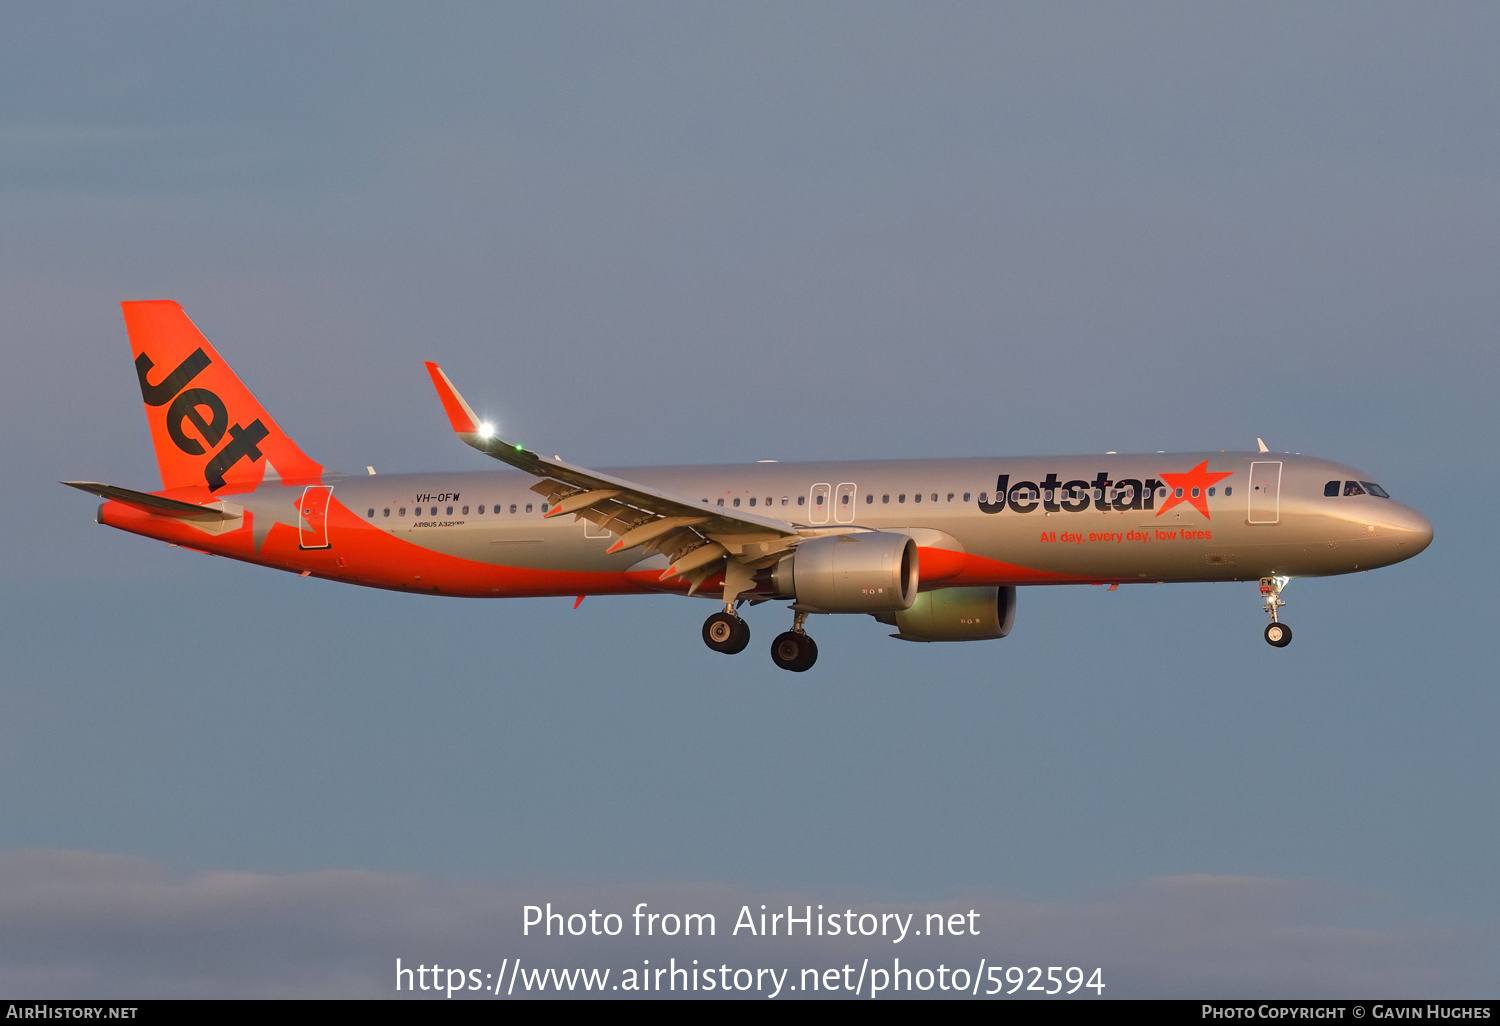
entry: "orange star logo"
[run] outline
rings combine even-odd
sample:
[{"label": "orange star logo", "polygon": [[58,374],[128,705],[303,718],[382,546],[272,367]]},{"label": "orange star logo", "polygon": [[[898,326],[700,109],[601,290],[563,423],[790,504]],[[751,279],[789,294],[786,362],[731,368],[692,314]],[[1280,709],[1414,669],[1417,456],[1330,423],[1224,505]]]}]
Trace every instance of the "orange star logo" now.
[{"label": "orange star logo", "polygon": [[1208,488],[1224,478],[1232,476],[1232,472],[1213,473],[1208,471],[1206,459],[1187,473],[1159,473],[1162,480],[1173,490],[1156,515],[1160,516],[1182,502],[1188,502],[1208,519],[1210,518],[1206,500]]}]

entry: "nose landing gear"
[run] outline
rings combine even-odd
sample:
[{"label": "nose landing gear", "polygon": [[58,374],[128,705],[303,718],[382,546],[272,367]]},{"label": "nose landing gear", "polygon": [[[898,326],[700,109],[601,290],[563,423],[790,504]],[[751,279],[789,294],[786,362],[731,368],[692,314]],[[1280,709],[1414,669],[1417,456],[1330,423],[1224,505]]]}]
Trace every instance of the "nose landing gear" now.
[{"label": "nose landing gear", "polygon": [[808,613],[798,610],[794,615],[794,624],[792,629],[777,636],[772,645],[771,652],[773,662],[782,669],[795,672],[802,672],[811,668],[817,660],[818,653],[816,644],[812,638],[805,633],[804,624]]},{"label": "nose landing gear", "polygon": [[1263,606],[1271,621],[1264,631],[1265,640],[1271,645],[1279,648],[1286,647],[1292,639],[1291,628],[1279,621],[1278,609],[1286,604],[1280,597],[1282,590],[1291,578],[1283,576],[1273,576],[1260,579],[1260,589],[1263,600]]},{"label": "nose landing gear", "polygon": [[749,645],[750,631],[748,624],[733,612],[721,611],[710,616],[704,623],[702,631],[703,640],[710,649],[725,654],[736,654],[742,651]]}]

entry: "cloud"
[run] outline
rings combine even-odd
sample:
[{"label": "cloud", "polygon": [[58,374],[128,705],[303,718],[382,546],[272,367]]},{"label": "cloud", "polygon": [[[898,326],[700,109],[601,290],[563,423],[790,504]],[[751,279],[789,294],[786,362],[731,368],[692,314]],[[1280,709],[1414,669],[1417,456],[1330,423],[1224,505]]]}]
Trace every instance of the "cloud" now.
[{"label": "cloud", "polygon": [[[349,870],[278,875],[222,870],[183,872],[137,858],[77,851],[15,850],[0,856],[0,990],[30,997],[395,997],[395,966],[439,965],[495,973],[518,956],[527,968],[610,967],[615,975],[654,964],[786,968],[789,988],[803,969],[902,965],[911,969],[987,965],[1099,966],[1110,997],[1474,996],[1494,989],[1474,965],[1494,939],[1422,923],[1356,927],[1348,921],[1378,905],[1376,898],[1335,884],[1266,878],[1186,875],[1147,880],[1104,897],[1040,902],[976,893],[917,903],[871,896],[753,892],[737,885],[461,879]],[[791,904],[798,916],[810,904],[827,914],[914,913],[907,938],[897,944],[889,920],[886,937],[767,937],[731,932],[742,908],[773,913]],[[620,936],[522,937],[523,906],[550,902],[557,913],[618,913]],[[713,912],[714,938],[634,937],[631,912],[640,901],[652,912]],[[962,914],[980,936],[919,936],[927,913]]]}]

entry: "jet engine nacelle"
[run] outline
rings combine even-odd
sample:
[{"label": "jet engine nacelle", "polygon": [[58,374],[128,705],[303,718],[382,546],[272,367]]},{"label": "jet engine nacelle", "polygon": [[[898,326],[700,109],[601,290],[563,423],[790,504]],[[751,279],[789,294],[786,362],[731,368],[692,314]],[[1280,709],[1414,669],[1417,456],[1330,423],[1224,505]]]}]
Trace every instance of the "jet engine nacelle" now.
[{"label": "jet engine nacelle", "polygon": [[898,627],[898,633],[892,636],[902,640],[926,642],[982,640],[1002,638],[1009,634],[1014,622],[1016,603],[1016,587],[950,588],[920,593],[908,609],[875,617],[881,622]]},{"label": "jet engine nacelle", "polygon": [[816,538],[801,542],[792,553],[781,559],[771,571],[771,586],[779,597],[794,598],[799,607],[830,613],[864,613],[893,612],[909,608],[917,596],[918,574],[918,553],[915,541],[904,534],[865,531]]}]

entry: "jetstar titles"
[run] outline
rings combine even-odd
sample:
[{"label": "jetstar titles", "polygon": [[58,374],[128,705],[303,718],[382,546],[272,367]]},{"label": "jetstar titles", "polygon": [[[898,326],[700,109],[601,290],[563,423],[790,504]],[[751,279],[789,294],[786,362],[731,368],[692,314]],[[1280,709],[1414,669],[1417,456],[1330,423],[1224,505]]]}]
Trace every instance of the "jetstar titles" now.
[{"label": "jetstar titles", "polygon": [[1025,480],[1012,483],[1009,474],[998,475],[993,501],[981,492],[977,507],[986,514],[998,514],[1006,509],[1023,514],[1041,509],[1047,512],[1084,512],[1092,506],[1100,512],[1156,509],[1155,502],[1159,495],[1166,500],[1156,515],[1161,515],[1180,503],[1187,502],[1209,519],[1207,498],[1218,481],[1231,476],[1233,472],[1209,472],[1206,459],[1187,473],[1163,473],[1157,478],[1112,480],[1107,472],[1100,471],[1092,481],[1083,479],[1061,480],[1056,473],[1048,473],[1041,482]]}]

